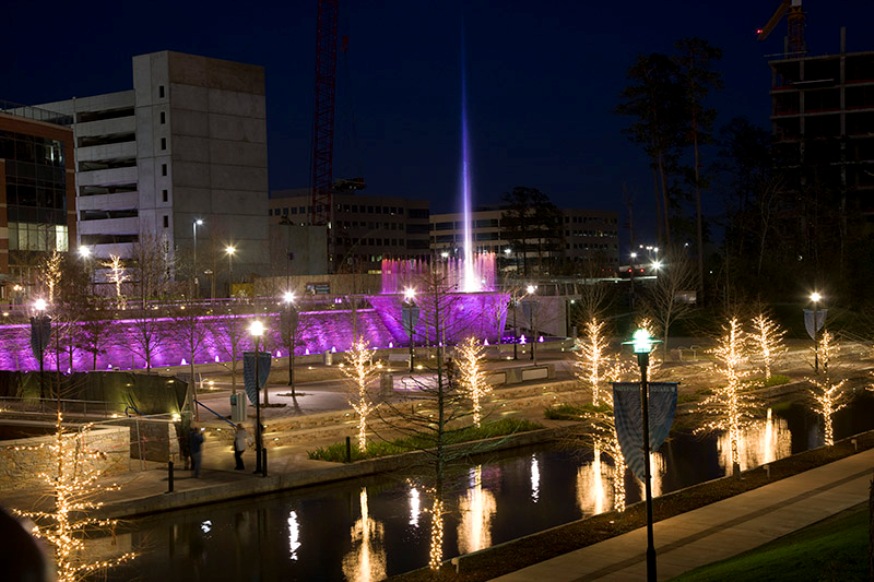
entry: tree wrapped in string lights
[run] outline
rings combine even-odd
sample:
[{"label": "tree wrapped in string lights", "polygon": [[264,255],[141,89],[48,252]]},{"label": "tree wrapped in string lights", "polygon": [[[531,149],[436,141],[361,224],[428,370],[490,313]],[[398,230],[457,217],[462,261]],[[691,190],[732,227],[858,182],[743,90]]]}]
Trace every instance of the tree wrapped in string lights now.
[{"label": "tree wrapped in string lights", "polygon": [[753,331],[751,335],[752,345],[757,356],[762,361],[766,379],[770,378],[774,361],[786,352],[786,347],[784,341],[786,331],[781,328],[778,323],[771,318],[766,313],[761,312],[751,320]]},{"label": "tree wrapped in string lights", "polygon": [[44,279],[47,295],[47,300],[50,304],[54,302],[57,288],[60,286],[62,277],[63,256],[57,250],[53,250],[50,254],[48,254],[43,262],[42,269],[42,278]]},{"label": "tree wrapped in string lights", "polygon": [[123,291],[123,286],[130,278],[126,271],[121,257],[117,255],[110,255],[110,259],[101,263],[104,268],[108,269],[107,278],[109,282],[113,283],[115,288],[117,307],[119,309],[126,309],[126,300]]},{"label": "tree wrapped in string lights", "polygon": [[626,507],[625,475],[627,470],[627,465],[618,440],[614,418],[612,393],[608,390],[601,390],[603,384],[629,376],[632,370],[615,354],[609,354],[605,323],[594,316],[583,326],[583,335],[576,339],[576,350],[575,375],[580,382],[591,389],[592,401],[580,408],[579,417],[583,422],[581,426],[582,432],[577,438],[588,440],[592,439],[594,463],[599,466],[602,453],[613,460],[613,477],[612,481],[614,509],[622,513]]},{"label": "tree wrapped in string lights", "polygon": [[740,472],[739,445],[743,430],[750,426],[761,403],[752,391],[757,386],[753,383],[743,381],[748,372],[744,369],[749,359],[748,346],[748,337],[737,317],[731,317],[723,327],[723,332],[717,341],[717,346],[710,352],[717,362],[716,369],[723,377],[723,381],[699,404],[699,410],[707,420],[696,432],[724,431],[728,433],[731,445],[731,458],[733,474],[738,477]]},{"label": "tree wrapped in string lights", "polygon": [[378,371],[378,366],[373,360],[374,350],[370,349],[367,340],[360,336],[352,345],[346,355],[346,361],[347,367],[342,368],[344,374],[354,382],[354,391],[349,400],[350,405],[358,416],[358,450],[362,452],[366,451],[367,433],[367,420],[370,414],[379,406],[373,403],[369,391],[369,387]]},{"label": "tree wrapped in string lights", "polygon": [[603,380],[606,351],[609,344],[605,333],[606,323],[593,317],[584,324],[582,337],[575,338],[576,355],[575,368],[575,374],[578,380],[592,391],[592,403],[597,406],[600,402],[600,387]]},{"label": "tree wrapped in string lights", "polygon": [[472,401],[473,425],[478,428],[481,426],[482,416],[482,401],[491,391],[491,386],[487,380],[483,366],[485,359],[484,347],[473,337],[469,337],[456,347],[457,358],[461,384],[463,390]]},{"label": "tree wrapped in string lights", "polygon": [[[46,542],[53,550],[58,582],[79,582],[98,572],[104,572],[134,558],[136,553],[125,552],[113,558],[100,560],[90,559],[87,554],[87,539],[97,534],[110,533],[114,538],[118,520],[97,518],[88,516],[103,505],[95,500],[106,491],[118,489],[115,485],[102,485],[99,480],[103,474],[94,461],[106,453],[89,449],[88,440],[91,425],[87,425],[75,432],[64,430],[62,413],[57,411],[54,443],[44,446],[49,449],[54,460],[55,471],[42,473],[38,476],[48,485],[52,507],[45,510],[16,510],[17,514],[33,521],[35,525],[32,533]],[[40,447],[23,447],[32,450]]]},{"label": "tree wrapped in string lights", "polygon": [[833,415],[848,404],[849,394],[845,388],[846,378],[838,381],[829,373],[829,364],[831,359],[837,356],[840,346],[829,331],[825,331],[819,338],[818,354],[820,363],[824,372],[822,376],[807,378],[809,385],[809,393],[813,401],[813,411],[823,419],[823,442],[825,446],[832,446],[834,442]]}]

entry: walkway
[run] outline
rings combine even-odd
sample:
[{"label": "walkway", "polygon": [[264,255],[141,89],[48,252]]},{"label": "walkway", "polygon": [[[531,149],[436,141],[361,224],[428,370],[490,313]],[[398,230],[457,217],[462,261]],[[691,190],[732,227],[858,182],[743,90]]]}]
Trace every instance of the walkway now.
[{"label": "walkway", "polygon": [[[658,522],[654,526],[658,580],[668,580],[700,566],[732,557],[867,501],[874,467],[874,450],[869,450],[844,459],[693,511]],[[546,561],[498,578],[495,582],[565,582],[646,580],[646,527]]]}]

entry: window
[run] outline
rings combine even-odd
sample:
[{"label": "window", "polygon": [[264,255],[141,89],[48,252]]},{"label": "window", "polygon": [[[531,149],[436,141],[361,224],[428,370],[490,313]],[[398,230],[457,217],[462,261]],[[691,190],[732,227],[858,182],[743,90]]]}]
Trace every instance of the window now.
[{"label": "window", "polygon": [[161,169],[162,176],[167,176],[167,164],[162,164]]},{"label": "window", "polygon": [[169,216],[165,215],[163,217],[163,227],[165,228],[169,228]]},{"label": "window", "polygon": [[165,87],[162,85],[160,85],[158,89],[159,97],[160,98],[164,98],[165,96]]},{"label": "window", "polygon": [[167,189],[163,189],[162,192],[162,201],[166,203],[167,201],[168,203],[168,191]]},{"label": "window", "polygon": [[166,122],[166,112],[162,111],[160,113],[160,124],[165,124]]},{"label": "window", "polygon": [[161,150],[166,150],[167,148],[166,138],[161,138]]}]

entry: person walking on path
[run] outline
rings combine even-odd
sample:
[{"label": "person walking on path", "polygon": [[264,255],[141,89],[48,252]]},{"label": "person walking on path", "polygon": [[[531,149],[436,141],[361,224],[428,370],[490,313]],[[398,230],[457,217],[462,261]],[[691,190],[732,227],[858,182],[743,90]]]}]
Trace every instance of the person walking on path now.
[{"label": "person walking on path", "polygon": [[247,449],[248,443],[248,435],[242,424],[237,424],[235,431],[234,448],[235,466],[235,470],[243,470],[245,469],[242,457],[243,453]]},{"label": "person walking on path", "polygon": [[202,449],[204,441],[204,437],[200,429],[193,427],[190,429],[189,440],[189,451],[191,458],[191,468],[195,478],[199,478],[202,460]]}]

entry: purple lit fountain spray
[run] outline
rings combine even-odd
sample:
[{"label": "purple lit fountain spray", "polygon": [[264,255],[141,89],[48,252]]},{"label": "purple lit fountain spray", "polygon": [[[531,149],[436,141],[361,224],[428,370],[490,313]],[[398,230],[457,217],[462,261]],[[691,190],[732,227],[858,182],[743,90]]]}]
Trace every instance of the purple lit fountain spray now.
[{"label": "purple lit fountain spray", "polygon": [[472,191],[472,183],[470,167],[469,135],[468,130],[466,77],[466,68],[464,62],[464,49],[462,47],[461,117],[461,185],[463,224],[463,275],[461,283],[462,292],[471,293],[482,291],[482,282],[475,269],[473,249],[472,220],[472,209],[471,205]]}]

